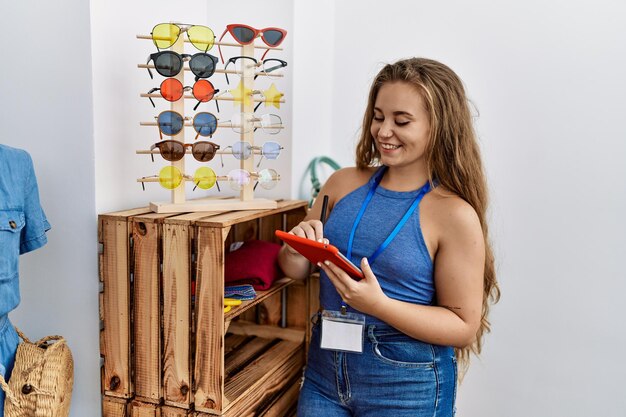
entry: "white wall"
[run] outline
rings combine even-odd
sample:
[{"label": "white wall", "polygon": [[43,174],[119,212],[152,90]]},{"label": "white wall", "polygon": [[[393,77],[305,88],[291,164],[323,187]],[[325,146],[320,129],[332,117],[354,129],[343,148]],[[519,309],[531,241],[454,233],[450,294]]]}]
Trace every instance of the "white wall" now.
[{"label": "white wall", "polygon": [[[276,161],[263,161],[260,168],[274,168],[281,174],[281,180],[275,189],[268,191],[258,187],[254,195],[263,198],[289,198],[291,186],[292,124],[293,22],[293,5],[287,0],[273,1],[272,6],[252,0],[227,2],[178,1],[175,8],[172,1],[114,1],[93,1],[91,14],[94,78],[94,128],[96,157],[96,206],[98,213],[147,205],[151,201],[169,201],[171,193],[155,183],[147,183],[145,193],[136,179],[145,176],[155,175],[166,164],[160,156],[155,156],[154,164],[148,155],[135,155],[136,150],[149,149],[150,145],[160,140],[157,127],[139,127],[139,121],[151,121],[161,111],[169,109],[169,103],[162,99],[154,99],[157,109],[153,108],[148,99],[138,96],[159,85],[164,78],[154,71],[155,79],[151,80],[146,70],[137,68],[137,64],[145,63],[149,55],[157,51],[151,40],[135,39],[138,34],[149,35],[155,24],[170,21],[208,25],[219,38],[228,23],[243,23],[260,28],[275,26],[286,29],[288,34],[281,46],[285,50],[269,52],[266,58],[279,58],[289,62],[283,79],[271,79],[259,76],[254,87],[265,91],[273,82],[285,96],[285,102],[280,108],[260,106],[256,114],[275,113],[285,120],[285,129],[278,135],[264,134],[260,128],[255,134],[255,145],[272,139],[279,142],[286,148]],[[235,109],[234,104],[221,100],[219,115],[213,102],[200,104],[197,111],[210,111],[223,121],[229,120]],[[240,139],[230,128],[219,128],[211,140],[223,148]],[[221,167],[219,156],[207,164],[221,176],[240,165],[232,156],[224,155],[225,168]],[[192,192],[193,184],[187,184],[187,199],[217,194],[217,189]],[[223,74],[216,73],[208,80],[221,90],[229,88]],[[187,174],[192,174],[200,164],[190,157],[185,160]],[[231,56],[240,55],[240,48],[224,47],[222,51],[226,59]],[[195,100],[186,100],[186,116],[193,117]],[[221,195],[236,194],[223,182]],[[192,128],[186,128],[187,142],[192,142]],[[185,85],[193,85],[193,76],[188,72]],[[198,52],[193,46],[186,43],[186,53]],[[230,88],[234,88],[240,79],[233,75]],[[219,57],[218,49],[215,45],[208,53]],[[265,49],[257,49],[255,57],[260,58]],[[234,43],[233,39],[227,34],[223,41]]]},{"label": "white wall", "polygon": [[[311,184],[309,175],[305,173],[308,164],[314,157],[331,154],[334,147],[332,125],[336,104],[332,101],[335,73],[334,57],[335,39],[334,0],[320,0],[318,1],[297,1],[294,5],[294,67],[293,82],[294,86],[293,115],[293,171],[291,192],[293,197],[308,200],[311,196]],[[318,175],[323,182],[329,172],[322,166]]]},{"label": "white wall", "polygon": [[492,313],[493,333],[488,335],[481,360],[475,360],[459,393],[458,416],[554,417],[623,416],[626,402],[622,387],[626,364],[618,358],[626,337],[620,306],[626,289],[625,274],[620,262],[626,252],[626,224],[622,218],[626,208],[626,127],[624,123],[626,87],[626,4],[613,1],[527,1],[523,2],[459,1],[421,2],[385,1],[346,0],[334,3],[335,31],[331,142],[334,157],[347,163],[353,161],[352,151],[363,112],[369,83],[383,63],[410,56],[427,56],[449,64],[461,77],[480,114],[477,125],[492,194],[491,227],[503,297]]},{"label": "white wall", "polygon": [[92,111],[89,3],[81,0],[65,0],[50,2],[24,0],[17,2],[0,2],[0,15],[6,39],[0,43],[0,54],[3,58],[0,67],[0,142],[26,150],[31,154],[38,179],[41,201],[52,227],[48,234],[49,244],[20,258],[20,274],[22,304],[9,316],[32,340],[50,334],[60,334],[65,336],[73,352],[75,363],[75,381],[71,416],[94,416],[99,414],[99,347],[97,249],[94,180],[94,151],[92,133]]}]

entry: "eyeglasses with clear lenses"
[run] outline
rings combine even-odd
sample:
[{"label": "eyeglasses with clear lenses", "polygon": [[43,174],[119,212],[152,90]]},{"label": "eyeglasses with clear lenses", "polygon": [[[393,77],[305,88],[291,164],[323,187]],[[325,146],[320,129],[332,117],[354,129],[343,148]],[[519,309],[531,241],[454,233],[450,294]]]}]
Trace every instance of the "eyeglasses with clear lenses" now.
[{"label": "eyeglasses with clear lenses", "polygon": [[[225,72],[228,66],[231,63],[235,64],[237,60],[242,60],[242,65],[245,65],[246,60],[251,61],[250,65],[256,68],[260,66],[261,73],[270,78],[277,78],[281,73],[275,71],[283,68],[287,66],[287,62],[283,60],[274,58],[265,59],[259,62],[254,57],[244,56],[237,56],[229,58],[229,59],[224,68]],[[225,73],[227,84],[230,84],[227,71]],[[255,80],[259,74],[256,74],[254,78]]]},{"label": "eyeglasses with clear lenses", "polygon": [[249,113],[233,113],[230,120],[223,121],[226,123],[230,123],[230,126],[235,133],[247,133],[253,130],[255,131],[260,127],[266,134],[278,134],[283,128],[281,117],[275,114],[264,114],[259,116]]},{"label": "eyeglasses with clear lenses", "polygon": [[229,172],[227,176],[231,189],[237,191],[241,191],[244,187],[250,183],[251,179],[255,179],[256,181],[253,190],[256,190],[258,185],[267,190],[273,189],[280,179],[280,175],[273,169],[266,169],[256,172],[252,172],[242,169],[234,169]]},{"label": "eyeglasses with clear lenses", "polygon": [[[277,142],[271,141],[266,142],[261,146],[252,146],[249,142],[239,141],[230,146],[224,148],[224,152],[228,149],[232,149],[232,153],[235,158],[239,160],[245,160],[251,157],[255,150],[259,150],[262,157],[258,162],[257,167],[259,166],[263,158],[264,157],[270,160],[276,160],[284,148]],[[220,154],[222,166],[224,166],[223,159],[223,155]]]}]

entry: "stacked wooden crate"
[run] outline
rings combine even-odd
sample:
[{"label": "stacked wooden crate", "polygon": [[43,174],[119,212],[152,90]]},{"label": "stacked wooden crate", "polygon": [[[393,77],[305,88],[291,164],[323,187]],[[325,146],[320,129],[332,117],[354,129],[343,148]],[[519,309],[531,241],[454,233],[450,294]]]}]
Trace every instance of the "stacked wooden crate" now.
[{"label": "stacked wooden crate", "polygon": [[287,277],[280,279],[267,291],[258,291],[256,299],[244,302],[227,313],[223,310],[225,256],[231,243],[256,239],[278,242],[273,234],[276,229],[289,230],[306,215],[306,203],[299,201],[281,201],[277,209],[218,213],[153,213],[144,208],[100,215],[99,222],[101,292],[100,297],[103,415],[107,417],[170,417],[218,415],[233,416],[291,416],[297,399],[309,326],[309,317],[316,310],[314,280],[295,281]]}]

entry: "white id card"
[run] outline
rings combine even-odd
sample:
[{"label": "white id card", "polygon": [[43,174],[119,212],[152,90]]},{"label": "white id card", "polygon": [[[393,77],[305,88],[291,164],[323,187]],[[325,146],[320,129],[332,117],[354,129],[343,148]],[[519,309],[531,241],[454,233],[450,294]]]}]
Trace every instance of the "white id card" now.
[{"label": "white id card", "polygon": [[335,311],[324,310],[321,315],[321,337],[320,346],[322,349],[343,351],[358,353],[362,353],[363,349],[363,333],[365,322],[365,316],[359,314],[351,313],[342,314],[341,312]]}]

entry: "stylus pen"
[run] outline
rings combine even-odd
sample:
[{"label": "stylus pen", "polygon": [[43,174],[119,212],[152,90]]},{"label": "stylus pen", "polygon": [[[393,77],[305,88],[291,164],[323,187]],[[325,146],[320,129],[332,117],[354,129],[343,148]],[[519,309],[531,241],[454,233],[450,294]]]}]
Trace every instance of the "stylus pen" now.
[{"label": "stylus pen", "polygon": [[326,216],[328,203],[329,198],[328,195],[324,195],[323,198],[323,200],[320,218],[322,224],[324,224],[326,220]]}]

